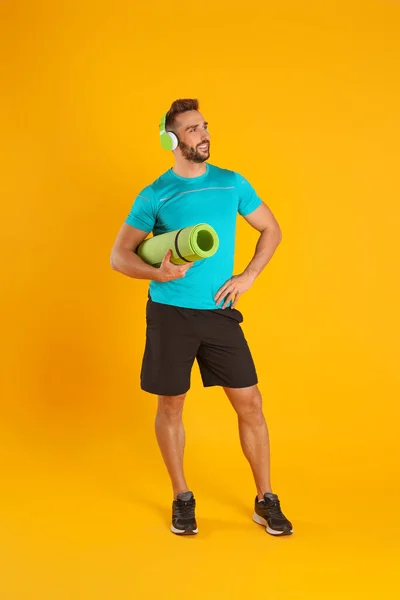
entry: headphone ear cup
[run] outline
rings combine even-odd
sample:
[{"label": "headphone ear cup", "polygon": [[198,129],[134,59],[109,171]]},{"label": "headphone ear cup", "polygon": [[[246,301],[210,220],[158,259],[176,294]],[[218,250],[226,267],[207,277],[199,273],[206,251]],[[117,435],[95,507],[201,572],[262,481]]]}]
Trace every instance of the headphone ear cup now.
[{"label": "headphone ear cup", "polygon": [[167,114],[164,114],[160,121],[159,125],[160,137],[160,141],[162,148],[168,151],[174,150],[178,147],[179,143],[178,137],[172,132],[166,131],[165,127],[166,119]]},{"label": "headphone ear cup", "polygon": [[179,143],[177,136],[172,132],[169,132],[163,131],[160,137],[160,141],[163,148],[164,149],[168,151],[172,151],[176,149],[178,147]]},{"label": "headphone ear cup", "polygon": [[167,132],[165,132],[165,131],[161,133],[160,138],[160,142],[163,149],[168,151],[171,150],[172,145],[172,141]]},{"label": "headphone ear cup", "polygon": [[176,149],[178,147],[179,143],[179,141],[176,135],[172,132],[167,132],[167,134],[169,137],[171,141],[171,149],[172,151]]}]

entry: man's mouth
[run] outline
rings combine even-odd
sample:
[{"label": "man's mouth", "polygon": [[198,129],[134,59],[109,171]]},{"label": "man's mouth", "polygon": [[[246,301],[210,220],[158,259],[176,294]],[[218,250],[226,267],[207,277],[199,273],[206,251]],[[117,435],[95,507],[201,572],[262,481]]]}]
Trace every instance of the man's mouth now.
[{"label": "man's mouth", "polygon": [[198,148],[203,151],[207,151],[209,147],[209,144],[207,143],[205,144],[199,145]]}]

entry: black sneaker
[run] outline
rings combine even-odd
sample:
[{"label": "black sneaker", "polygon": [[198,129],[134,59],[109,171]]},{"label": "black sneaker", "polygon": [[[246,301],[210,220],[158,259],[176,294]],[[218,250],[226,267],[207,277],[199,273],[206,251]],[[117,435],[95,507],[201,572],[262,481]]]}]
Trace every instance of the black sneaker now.
[{"label": "black sneaker", "polygon": [[183,535],[191,535],[199,533],[195,517],[195,499],[192,492],[188,491],[183,493],[178,494],[177,499],[173,501],[172,509],[173,508],[171,531],[176,534]]},{"label": "black sneaker", "polygon": [[255,500],[255,511],[252,519],[257,523],[266,527],[266,531],[272,535],[279,536],[293,534],[293,528],[291,523],[283,514],[280,507],[280,502],[278,496],[275,494],[265,492],[263,500],[259,501],[257,496]]}]

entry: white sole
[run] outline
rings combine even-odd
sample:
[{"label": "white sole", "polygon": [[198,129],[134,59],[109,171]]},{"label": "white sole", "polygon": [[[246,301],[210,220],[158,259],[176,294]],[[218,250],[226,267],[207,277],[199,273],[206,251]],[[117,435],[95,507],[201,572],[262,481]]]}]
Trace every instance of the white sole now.
[{"label": "white sole", "polygon": [[[268,524],[268,523],[265,519],[254,512],[253,517],[253,521],[265,527],[267,532],[272,535],[279,536],[283,535],[287,535],[289,532],[283,532],[271,529]],[[293,533],[293,529],[292,528],[289,533]]]},{"label": "white sole", "polygon": [[174,533],[180,535],[184,535],[197,534],[198,532],[198,528],[195,529],[190,531],[190,533],[187,533],[187,530],[182,530],[176,529],[172,524],[170,530]]}]

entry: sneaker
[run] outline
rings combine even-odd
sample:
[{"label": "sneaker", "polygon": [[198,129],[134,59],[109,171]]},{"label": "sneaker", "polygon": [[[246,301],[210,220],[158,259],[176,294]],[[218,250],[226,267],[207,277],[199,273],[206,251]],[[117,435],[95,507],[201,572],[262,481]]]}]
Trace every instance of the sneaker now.
[{"label": "sneaker", "polygon": [[176,534],[183,535],[190,535],[197,534],[198,530],[195,515],[195,508],[196,502],[192,492],[188,491],[183,493],[178,494],[177,499],[173,501],[173,509],[171,531]]},{"label": "sneaker", "polygon": [[255,511],[253,515],[253,520],[257,523],[266,527],[266,531],[270,534],[276,536],[289,535],[293,533],[293,528],[291,523],[284,515],[281,510],[278,495],[271,493],[265,493],[263,500],[259,501],[257,496],[255,500]]}]

